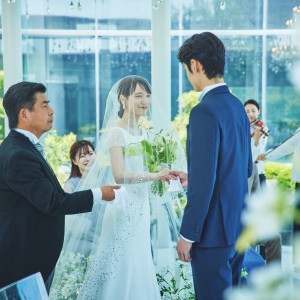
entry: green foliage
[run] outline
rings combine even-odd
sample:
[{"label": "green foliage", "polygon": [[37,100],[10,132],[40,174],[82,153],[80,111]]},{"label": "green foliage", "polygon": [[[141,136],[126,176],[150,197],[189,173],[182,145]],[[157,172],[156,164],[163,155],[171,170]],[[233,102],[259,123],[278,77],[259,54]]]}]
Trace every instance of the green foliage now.
[{"label": "green foliage", "polygon": [[[192,282],[192,277],[187,275],[183,263],[180,263],[178,266],[180,270],[180,275],[177,281],[173,274],[169,270],[165,270],[162,274],[158,273],[156,275],[162,298],[162,299],[183,300],[190,300],[195,299],[194,290]],[[181,280],[183,284],[179,284]]]},{"label": "green foliage", "polygon": [[59,136],[56,130],[54,130],[46,136],[44,143],[44,147],[48,162],[51,166],[61,185],[65,182],[68,170],[68,168],[63,168],[70,165],[70,161],[69,152],[72,145],[76,140],[76,135],[72,131],[69,135]]},{"label": "green foliage", "polygon": [[202,92],[195,92],[193,89],[192,91],[184,93],[180,96],[179,95],[178,101],[181,105],[183,111],[177,115],[172,123],[178,134],[180,138],[184,148],[185,148],[186,141],[187,135],[186,128],[187,124],[188,126],[190,113],[193,107],[198,104],[198,99],[201,93]]},{"label": "green foliage", "polygon": [[56,267],[56,270],[59,270],[59,282],[56,278],[53,285],[57,287],[52,289],[52,299],[61,300],[72,299],[76,299],[78,296],[78,292],[80,289],[84,280],[87,269],[90,265],[92,258],[91,256],[87,257],[80,253],[66,252],[62,251],[61,256]]},{"label": "green foliage", "polygon": [[267,179],[276,179],[278,185],[281,189],[286,190],[294,190],[295,188],[295,182],[292,182],[291,179],[292,166],[287,165],[285,164],[274,162],[266,162],[264,165],[265,171],[265,175]]},{"label": "green foliage", "polygon": [[96,134],[96,125],[94,124],[88,123],[78,128],[78,134],[81,135],[87,136],[88,135],[95,136]]}]

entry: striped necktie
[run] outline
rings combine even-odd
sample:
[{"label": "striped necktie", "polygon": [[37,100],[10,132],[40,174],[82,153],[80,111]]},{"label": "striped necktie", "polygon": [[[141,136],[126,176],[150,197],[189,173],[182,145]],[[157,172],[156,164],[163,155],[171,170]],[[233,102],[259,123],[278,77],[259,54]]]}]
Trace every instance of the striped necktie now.
[{"label": "striped necktie", "polygon": [[43,148],[42,146],[39,142],[35,144],[35,146],[37,149],[41,154],[44,158],[46,158],[44,149]]}]

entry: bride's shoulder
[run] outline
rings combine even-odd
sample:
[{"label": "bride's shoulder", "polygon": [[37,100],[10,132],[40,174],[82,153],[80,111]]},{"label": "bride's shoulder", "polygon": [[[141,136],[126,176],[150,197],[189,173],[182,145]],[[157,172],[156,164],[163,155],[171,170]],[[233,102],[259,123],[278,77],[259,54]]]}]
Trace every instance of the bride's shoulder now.
[{"label": "bride's shoulder", "polygon": [[120,126],[116,125],[110,128],[110,132],[111,134],[124,135],[124,133],[128,132],[123,128]]},{"label": "bride's shoulder", "polygon": [[108,141],[109,147],[116,146],[123,146],[125,143],[126,138],[125,137],[126,133],[124,129],[118,126],[114,126],[109,129],[108,137]]}]

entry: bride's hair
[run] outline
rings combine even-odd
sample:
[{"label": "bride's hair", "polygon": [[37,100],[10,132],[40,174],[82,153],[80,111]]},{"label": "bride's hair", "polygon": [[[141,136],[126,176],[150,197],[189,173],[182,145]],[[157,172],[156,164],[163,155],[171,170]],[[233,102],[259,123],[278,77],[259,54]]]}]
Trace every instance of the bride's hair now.
[{"label": "bride's hair", "polygon": [[118,100],[120,104],[120,108],[118,114],[119,117],[122,118],[124,113],[124,110],[123,105],[120,99],[121,94],[122,95],[127,98],[129,96],[133,94],[136,88],[137,84],[139,84],[147,93],[151,94],[151,88],[147,80],[143,78],[138,76],[132,75],[133,76],[128,76],[124,78],[119,82],[118,89]]}]

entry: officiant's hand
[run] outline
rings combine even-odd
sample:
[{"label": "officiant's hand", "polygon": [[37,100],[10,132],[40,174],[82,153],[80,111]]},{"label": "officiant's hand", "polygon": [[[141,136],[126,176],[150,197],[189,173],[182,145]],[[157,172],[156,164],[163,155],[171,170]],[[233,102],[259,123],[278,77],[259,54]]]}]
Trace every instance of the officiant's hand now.
[{"label": "officiant's hand", "polygon": [[179,259],[184,262],[189,262],[193,259],[189,257],[190,250],[192,246],[192,243],[187,241],[182,238],[180,238],[177,245],[176,249],[178,254]]},{"label": "officiant's hand", "polygon": [[[184,172],[178,171],[169,171],[169,174],[171,174],[175,176],[176,179],[177,175],[180,179],[181,184],[183,188],[187,188],[188,184],[188,174]],[[169,185],[170,183],[170,182],[168,178],[162,178],[162,180],[166,181]]]},{"label": "officiant's hand", "polygon": [[119,189],[122,187],[120,186],[101,186],[100,188],[102,192],[102,200],[111,201],[115,199],[115,194],[114,189]]}]

